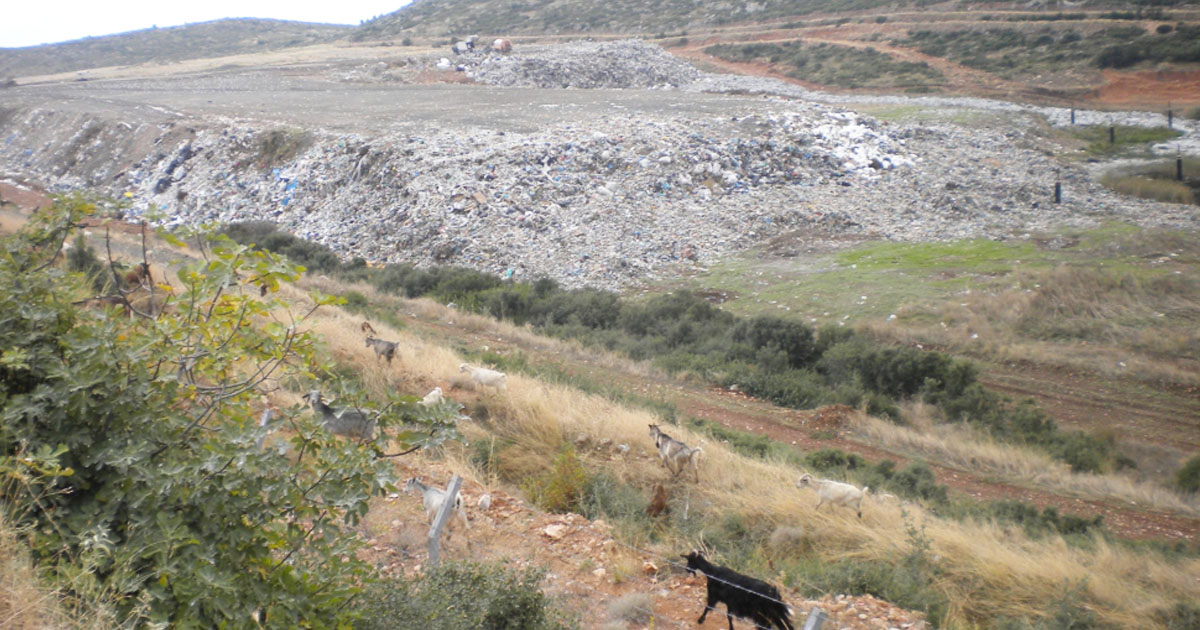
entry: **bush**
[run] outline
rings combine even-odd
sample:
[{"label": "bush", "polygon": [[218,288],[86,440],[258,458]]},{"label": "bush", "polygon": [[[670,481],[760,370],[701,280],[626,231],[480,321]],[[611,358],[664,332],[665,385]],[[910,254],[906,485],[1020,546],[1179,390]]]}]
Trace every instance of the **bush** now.
[{"label": "bush", "polygon": [[[299,277],[297,268],[266,252],[256,252],[222,237],[209,244],[210,258],[180,270],[175,305],[151,322],[77,311],[69,302],[79,289],[73,277],[43,263],[59,253],[43,246],[66,232],[91,206],[60,202],[50,212],[34,218],[17,237],[6,239],[0,265],[0,383],[0,478],[21,482],[0,484],[0,504],[25,534],[40,570],[81,598],[108,601],[121,626],[241,627],[261,612],[277,627],[336,628],[349,621],[343,604],[357,592],[366,565],[357,559],[358,539],[343,530],[364,515],[371,497],[385,493],[394,480],[393,463],[375,457],[377,444],[357,445],[319,430],[311,414],[290,410],[268,427],[259,427],[258,384],[285,376],[280,367],[325,374],[333,367],[318,360],[312,334],[280,325],[246,326],[242,317],[256,319],[285,306],[254,291],[226,290],[226,279],[242,274],[260,278],[268,289]],[[434,445],[453,432],[452,417],[434,418],[431,411],[381,414],[380,428],[413,421]],[[275,449],[260,449],[256,442],[283,422],[300,428],[291,446],[305,458],[285,457]]]},{"label": "bush", "polygon": [[837,449],[829,448],[810,452],[805,456],[805,460],[808,465],[816,470],[823,472],[853,470],[863,467],[866,463],[864,459],[856,454],[851,454]]},{"label": "bush", "polygon": [[1176,484],[1182,491],[1193,493],[1200,492],[1200,455],[1192,457],[1176,474]]},{"label": "bush", "polygon": [[537,478],[527,481],[524,488],[533,502],[546,511],[558,513],[573,512],[582,512],[589,480],[586,472],[573,448],[565,447],[555,459],[551,470]]},{"label": "bush", "polygon": [[267,221],[250,221],[227,224],[221,231],[238,243],[244,245],[253,245],[260,249],[283,255],[293,262],[302,265],[309,271],[331,273],[339,270],[340,264],[338,256],[328,247],[298,238],[291,234],[281,231],[277,225]]},{"label": "bush", "polygon": [[1158,612],[1156,616],[1167,630],[1200,630],[1200,606],[1195,603],[1180,602],[1170,609]]},{"label": "bush", "polygon": [[609,618],[618,621],[639,626],[644,626],[649,622],[653,612],[653,598],[647,593],[632,593],[623,596],[609,603],[607,608]]},{"label": "bush", "polygon": [[371,584],[354,604],[355,630],[392,630],[398,628],[420,628],[424,630],[459,630],[465,628],[476,628],[482,630],[564,630],[575,627],[538,587],[545,574],[531,567],[523,570],[496,564],[482,564],[466,562],[448,562],[428,569],[425,573],[411,578],[400,578]]}]

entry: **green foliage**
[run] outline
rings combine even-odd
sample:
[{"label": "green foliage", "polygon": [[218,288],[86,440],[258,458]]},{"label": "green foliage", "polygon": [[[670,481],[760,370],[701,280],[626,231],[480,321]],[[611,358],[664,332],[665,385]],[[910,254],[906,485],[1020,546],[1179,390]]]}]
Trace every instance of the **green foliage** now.
[{"label": "green foliage", "polygon": [[[316,358],[317,340],[300,328],[308,314],[297,317],[293,326],[273,321],[271,314],[287,306],[272,296],[281,283],[295,280],[299,270],[270,253],[257,252],[223,237],[207,239],[208,259],[178,268],[179,284],[162,316],[131,320],[71,307],[70,300],[80,289],[77,277],[48,264],[85,207],[60,202],[49,212],[34,218],[18,237],[5,239],[0,273],[0,385],[0,505],[12,523],[26,533],[37,564],[82,599],[107,601],[127,626],[167,624],[183,627],[242,626],[262,614],[270,627],[339,627],[349,618],[342,606],[357,590],[367,571],[355,554],[359,541],[343,529],[365,515],[368,499],[392,488],[392,465],[376,456],[389,437],[362,446],[330,435],[305,410],[289,408],[265,427],[259,427],[258,388],[266,379],[302,380],[330,370]],[[382,430],[403,424],[423,427],[419,433],[395,432],[401,442],[429,446],[456,435],[452,419],[422,408],[412,400],[394,400],[393,412],[378,417]],[[256,442],[282,425],[296,428],[295,436],[260,450]],[[253,289],[227,288],[231,278],[253,277]],[[331,301],[314,295],[318,307]]]},{"label": "green foliage", "polygon": [[1180,23],[1173,32],[1161,33],[1155,35],[1145,34],[1130,42],[1108,46],[1101,51],[1096,58],[1096,65],[1102,68],[1126,68],[1142,62],[1160,62],[1189,63],[1200,61],[1200,25],[1192,25]]},{"label": "green foliage", "polygon": [[583,505],[589,483],[589,477],[573,448],[567,446],[557,456],[550,471],[539,477],[527,481],[524,488],[536,505],[549,512],[559,513],[583,511]]},{"label": "green foliage", "polygon": [[[912,30],[906,38],[893,41],[894,44],[916,48],[925,54],[943,58],[1007,78],[1017,78],[1042,72],[1049,68],[1077,66],[1096,62],[1097,51],[1107,46],[1127,44],[1141,37],[1146,32],[1139,27],[1115,27],[1093,32],[1084,32],[1047,26],[1037,29],[1003,28],[948,30]],[[1029,19],[1023,14],[1020,19]]]},{"label": "green foliage", "polygon": [[990,503],[988,507],[991,516],[1000,522],[1018,524],[1032,537],[1039,536],[1051,532],[1063,535],[1089,534],[1102,528],[1103,518],[1101,514],[1090,517],[1082,517],[1070,515],[1060,516],[1055,506],[1048,506],[1041,511],[1035,506],[1018,500],[1001,500]]},{"label": "green foliage", "polygon": [[945,80],[940,72],[924,63],[898,61],[888,55],[870,48],[858,48],[828,44],[805,44],[799,41],[781,43],[721,44],[705,47],[704,53],[738,62],[761,60],[787,67],[789,76],[822,84],[846,87],[863,87],[926,84]]},{"label": "green foliage", "polygon": [[1193,493],[1200,492],[1200,454],[1191,458],[1176,474],[1176,483],[1179,488],[1184,491]]},{"label": "green foliage", "polygon": [[582,504],[582,514],[590,519],[603,519],[617,526],[619,531],[627,531],[641,536],[653,529],[650,517],[646,513],[649,502],[645,495],[638,489],[605,472],[601,472],[589,479]]},{"label": "green foliage", "polygon": [[98,295],[107,294],[113,285],[112,273],[106,265],[99,259],[94,250],[83,234],[79,233],[76,237],[73,246],[66,254],[67,268],[71,271],[83,274],[94,291]]},{"label": "green foliage", "polygon": [[1160,612],[1156,615],[1167,630],[1200,630],[1200,605],[1195,603],[1179,602],[1170,609]]},{"label": "green foliage", "polygon": [[715,439],[722,441],[735,451],[746,456],[762,459],[771,459],[783,461],[798,465],[804,461],[796,449],[762,434],[729,428],[717,422],[694,417],[689,417],[686,422],[688,426],[707,433]]},{"label": "green foliage", "polygon": [[251,246],[285,256],[294,263],[302,265],[309,271],[328,273],[338,270],[340,263],[338,257],[327,247],[301,239],[280,230],[278,226],[266,221],[233,222],[224,227],[222,232],[238,243]]},{"label": "green foliage", "polygon": [[409,578],[398,578],[371,584],[354,604],[355,630],[393,630],[397,628],[420,628],[424,630],[460,630],[466,628],[485,630],[567,630],[578,626],[568,619],[539,588],[544,573],[534,568],[519,569],[498,564],[448,562],[428,569],[422,574]]}]

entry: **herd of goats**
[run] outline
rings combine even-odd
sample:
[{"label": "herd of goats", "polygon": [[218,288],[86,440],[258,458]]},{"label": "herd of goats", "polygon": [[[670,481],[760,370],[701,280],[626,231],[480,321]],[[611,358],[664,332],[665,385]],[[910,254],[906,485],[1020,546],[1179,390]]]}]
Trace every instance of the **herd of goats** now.
[{"label": "herd of goats", "polygon": [[[725,603],[729,627],[733,630],[733,617],[739,617],[753,622],[756,628],[775,628],[793,630],[789,610],[776,586],[711,563],[697,550],[682,556],[686,562],[685,570],[692,574],[699,572],[707,577],[707,603],[697,623],[703,623],[709,611],[715,610],[716,603]],[[334,434],[357,440],[371,440],[376,430],[375,419],[362,410],[351,408],[335,409],[323,401],[320,390],[312,390],[304,397],[324,428]],[[690,468],[694,481],[699,482],[701,447],[692,447],[666,433],[657,424],[649,424],[649,432],[661,461],[674,479]],[[818,495],[817,509],[826,504],[853,507],[861,520],[863,498],[869,489],[831,480],[817,479],[805,473],[796,483],[798,488],[813,487]],[[420,491],[425,514],[431,525],[448,496],[447,490],[423,483],[420,478],[410,478],[404,485],[405,492]],[[502,372],[462,363],[459,372],[467,374],[474,388],[489,387],[499,393],[506,392],[506,375]],[[361,324],[366,346],[375,352],[377,361],[385,361],[390,365],[398,351],[398,342],[382,340],[368,321]],[[667,511],[665,488],[659,483],[646,513],[655,516]],[[426,407],[446,403],[442,389],[436,386],[418,403]],[[453,510],[464,529],[469,529],[462,496],[455,492]],[[486,512],[490,506],[491,496],[483,493],[477,505]]]}]

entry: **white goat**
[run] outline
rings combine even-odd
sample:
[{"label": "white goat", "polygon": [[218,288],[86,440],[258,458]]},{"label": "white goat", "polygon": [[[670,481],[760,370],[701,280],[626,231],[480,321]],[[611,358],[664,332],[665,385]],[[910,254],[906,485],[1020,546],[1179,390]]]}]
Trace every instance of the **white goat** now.
[{"label": "white goat", "polygon": [[446,399],[443,394],[443,390],[439,387],[436,387],[425,395],[419,404],[426,407],[444,404]]},{"label": "white goat", "polygon": [[850,484],[829,480],[818,480],[810,474],[803,474],[796,483],[796,487],[801,488],[811,485],[817,491],[819,499],[816,509],[827,502],[833,505],[842,505],[855,508],[860,519],[862,515],[861,505],[864,496],[869,491],[869,487],[865,486],[860,489]]},{"label": "white goat", "polygon": [[699,458],[703,450],[699,447],[693,448],[661,431],[657,424],[649,424],[650,436],[655,439],[655,444],[663,463],[674,477],[680,474],[689,465],[693,470],[695,481],[699,482],[698,475]]},{"label": "white goat", "polygon": [[485,368],[472,366],[466,363],[460,364],[460,372],[469,373],[471,381],[478,385],[494,387],[497,391],[505,391],[506,387],[506,374],[493,370]]},{"label": "white goat", "polygon": [[[407,480],[404,487],[405,492],[410,492],[417,488],[421,491],[424,509],[431,526],[446,497],[446,491],[423,483],[415,477]],[[461,493],[457,493],[455,497],[454,506],[457,518],[463,523],[465,529],[470,529],[465,512]]]}]

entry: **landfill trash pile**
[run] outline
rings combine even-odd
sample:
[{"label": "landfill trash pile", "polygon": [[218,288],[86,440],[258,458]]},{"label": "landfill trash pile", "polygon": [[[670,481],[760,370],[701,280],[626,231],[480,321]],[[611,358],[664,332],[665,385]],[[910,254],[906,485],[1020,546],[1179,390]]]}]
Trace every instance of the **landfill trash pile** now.
[{"label": "landfill trash pile", "polygon": [[564,88],[641,88],[678,87],[694,82],[700,75],[694,67],[657,46],[638,40],[622,40],[606,42],[584,42],[552,46],[522,47],[514,54],[500,54],[482,49],[460,56],[456,60],[473,79],[486,84],[509,87]]},{"label": "landfill trash pile", "polygon": [[[849,105],[854,104],[918,106],[942,110],[963,110],[1001,112],[1011,114],[1030,114],[1044,118],[1048,123],[1056,127],[1083,126],[1099,126],[1166,127],[1169,119],[1165,113],[1127,110],[1105,111],[1076,109],[1072,118],[1072,108],[1018,103],[977,97],[856,94],[832,94],[809,89],[780,79],[742,75],[704,73],[693,82],[680,86],[684,91],[726,94],[743,94],[803,99],[807,101]],[[1150,146],[1155,155],[1200,154],[1200,121],[1185,119],[1177,109],[1170,123],[1172,128],[1183,132],[1183,136]]]},{"label": "landfill trash pile", "polygon": [[[87,110],[11,109],[0,129],[0,169],[38,175],[57,190],[90,188],[129,199],[128,219],[152,218],[167,225],[268,219],[301,237],[328,245],[344,258],[360,257],[376,263],[459,264],[516,278],[551,277],[567,285],[622,289],[652,281],[685,265],[700,267],[785,233],[833,242],[846,237],[911,241],[1009,237],[1064,226],[1085,227],[1116,219],[1140,224],[1195,228],[1200,221],[1193,207],[1123,198],[1097,184],[1082,165],[1058,162],[1045,149],[1046,140],[1019,124],[978,129],[924,119],[913,123],[886,122],[825,104],[778,97],[713,97],[681,114],[694,101],[656,90],[645,95],[653,104],[634,111],[609,100],[590,101],[592,119],[582,122],[569,112],[586,110],[581,100],[525,97],[503,90],[509,110],[565,112],[541,118],[531,113],[517,125],[494,126],[489,109],[500,95],[481,86],[466,123],[386,124],[361,133],[353,124],[353,90],[340,97],[328,128],[310,124],[284,133],[277,124],[219,115],[191,116],[151,105],[160,122],[139,121],[134,114],[105,117]],[[619,70],[579,72],[592,86],[607,76],[625,83],[648,62],[661,69],[662,50],[636,42],[563,46],[563,59],[585,49],[628,62]],[[543,68],[542,77],[563,79],[568,66],[518,63],[482,62],[472,71],[507,76]],[[743,91],[751,84],[773,95],[781,82],[701,78],[685,89]],[[455,57],[456,61],[515,58],[473,52]],[[240,84],[223,75],[214,84],[227,91]],[[556,47],[529,52],[530,58],[550,59]],[[1056,181],[1065,192],[1061,205],[1051,202]],[[404,93],[365,88],[390,100]],[[656,74],[650,83],[668,82],[673,71]],[[324,90],[310,90],[307,109]],[[393,69],[376,64],[377,75]]]}]

